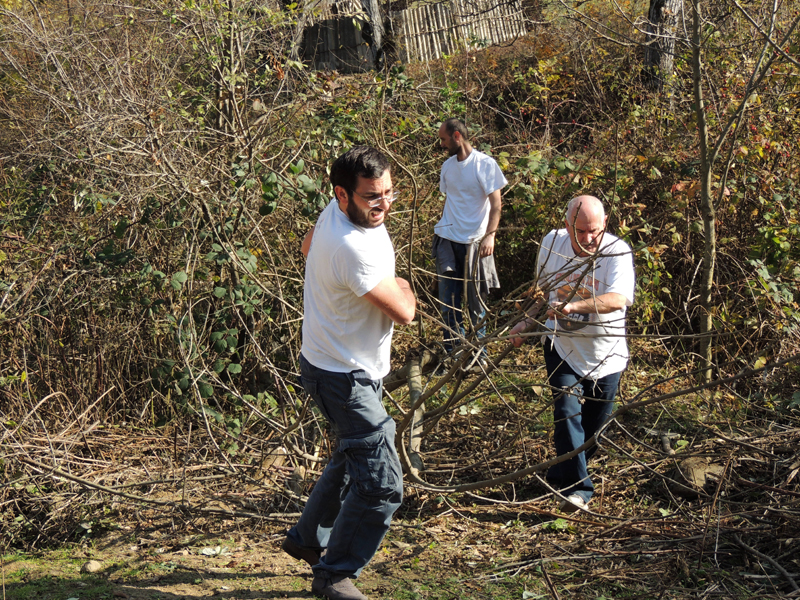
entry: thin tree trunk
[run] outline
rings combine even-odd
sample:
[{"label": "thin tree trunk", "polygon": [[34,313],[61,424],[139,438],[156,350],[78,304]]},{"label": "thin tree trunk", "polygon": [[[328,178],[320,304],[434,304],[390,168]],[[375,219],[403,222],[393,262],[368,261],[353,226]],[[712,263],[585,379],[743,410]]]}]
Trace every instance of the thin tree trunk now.
[{"label": "thin tree trunk", "polygon": [[699,353],[703,366],[702,379],[709,382],[712,375],[712,353],[713,347],[710,336],[712,329],[712,294],[715,271],[716,251],[715,210],[711,189],[712,163],[709,156],[708,139],[708,125],[706,119],[702,82],[701,39],[701,13],[700,0],[692,0],[693,19],[692,44],[692,60],[695,112],[697,121],[699,145],[701,210],[704,234],[703,266],[700,291],[700,304],[702,311],[700,319],[700,336]]}]

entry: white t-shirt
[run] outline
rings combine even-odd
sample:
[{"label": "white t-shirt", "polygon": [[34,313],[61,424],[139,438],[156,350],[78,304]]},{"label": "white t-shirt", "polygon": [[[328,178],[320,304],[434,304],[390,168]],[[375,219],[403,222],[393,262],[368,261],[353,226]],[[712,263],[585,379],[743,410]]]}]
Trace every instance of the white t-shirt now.
[{"label": "white t-shirt", "polygon": [[[634,299],[635,277],[632,252],[627,244],[612,234],[604,233],[600,252],[595,259],[576,257],[566,228],[549,232],[543,240],[537,260],[538,284],[542,289],[550,289],[548,301],[551,306],[562,304],[569,298],[574,288],[578,288],[572,300],[578,300],[609,293],[617,293],[626,297],[626,306],[632,305]],[[557,320],[549,319],[545,326],[554,332],[551,338],[560,357],[578,374],[596,379],[624,370],[628,362],[629,354],[625,336],[625,322],[626,308],[606,314],[573,314]]]},{"label": "white t-shirt", "polygon": [[482,152],[473,149],[466,159],[459,162],[456,155],[451,156],[443,165],[440,176],[440,192],[446,196],[442,217],[433,230],[441,237],[462,244],[468,244],[483,237],[486,232],[490,210],[490,204],[488,197],[491,193],[505,186],[507,181],[496,161]]},{"label": "white t-shirt", "polygon": [[348,372],[363,368],[372,380],[382,379],[390,371],[390,355],[393,321],[363,296],[387,277],[394,277],[395,269],[394,249],[384,225],[374,228],[361,228],[351,222],[334,199],[322,212],[316,224],[309,252],[305,271],[303,336],[301,352],[310,363],[319,368],[335,372]]}]

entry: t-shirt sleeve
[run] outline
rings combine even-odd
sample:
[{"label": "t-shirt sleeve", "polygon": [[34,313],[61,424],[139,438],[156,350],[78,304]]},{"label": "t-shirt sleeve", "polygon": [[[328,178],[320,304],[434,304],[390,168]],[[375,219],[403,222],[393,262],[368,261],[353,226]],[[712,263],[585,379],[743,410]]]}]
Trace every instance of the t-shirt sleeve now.
[{"label": "t-shirt sleeve", "polygon": [[344,243],[335,253],[331,261],[331,266],[336,280],[351,290],[356,296],[360,297],[375,288],[386,276],[386,269],[379,264],[379,255],[375,253],[359,253],[351,246]]},{"label": "t-shirt sleeve", "polygon": [[441,170],[440,174],[440,178],[439,187],[441,194],[446,195],[446,184],[445,175],[446,163]]},{"label": "t-shirt sleeve", "polygon": [[487,196],[493,192],[505,186],[508,182],[496,161],[489,157],[488,160],[483,160],[478,166],[478,178],[484,191]]},{"label": "t-shirt sleeve", "polygon": [[537,270],[536,274],[539,278],[538,285],[542,285],[546,283],[545,279],[548,272],[552,272],[553,268],[552,265],[555,258],[556,249],[554,248],[555,240],[555,231],[550,231],[542,240],[537,256]]},{"label": "t-shirt sleeve", "polygon": [[606,276],[607,286],[603,293],[617,293],[623,295],[627,301],[627,306],[631,306],[634,300],[635,286],[635,274],[633,260],[633,255],[631,250],[624,242],[617,242],[602,251],[608,254],[607,258],[608,264]]}]

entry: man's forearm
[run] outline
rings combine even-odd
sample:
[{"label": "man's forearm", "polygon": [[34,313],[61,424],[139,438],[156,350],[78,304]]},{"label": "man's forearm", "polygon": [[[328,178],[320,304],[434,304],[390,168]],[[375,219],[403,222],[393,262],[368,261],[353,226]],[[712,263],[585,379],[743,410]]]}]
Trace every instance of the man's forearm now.
[{"label": "man's forearm", "polygon": [[301,251],[303,255],[307,257],[309,252],[315,229],[314,225],[309,231],[305,237],[301,245]]},{"label": "man's forearm", "polygon": [[485,257],[493,254],[494,250],[495,238],[496,232],[499,226],[502,205],[501,202],[500,189],[489,195],[490,209],[486,232],[481,242],[480,251],[480,256]]},{"label": "man's forearm", "polygon": [[487,225],[487,234],[495,234],[499,226],[500,218],[501,220],[502,207],[501,194],[499,189],[489,195],[490,209]]},{"label": "man's forearm", "polygon": [[567,315],[575,313],[580,314],[606,314],[620,310],[627,305],[627,301],[624,295],[616,293],[607,293],[599,296],[578,300],[574,300],[556,309],[560,314]]},{"label": "man's forearm", "polygon": [[406,325],[412,321],[416,312],[416,299],[413,294],[410,284],[404,279],[397,277],[387,277],[376,285],[371,291],[365,294],[364,298],[378,308],[395,323]]},{"label": "man's forearm", "polygon": [[395,279],[404,297],[405,302],[407,307],[412,308],[415,312],[416,308],[416,298],[411,287],[410,283],[406,280],[397,276]]}]

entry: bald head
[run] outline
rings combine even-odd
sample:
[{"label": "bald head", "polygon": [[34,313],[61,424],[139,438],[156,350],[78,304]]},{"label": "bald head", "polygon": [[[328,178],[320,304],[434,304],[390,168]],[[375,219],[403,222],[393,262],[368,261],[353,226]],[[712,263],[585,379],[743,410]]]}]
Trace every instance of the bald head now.
[{"label": "bald head", "polygon": [[596,197],[585,195],[574,198],[569,202],[565,221],[566,227],[571,239],[573,250],[577,256],[588,256],[598,251],[605,230],[607,219],[602,203]]},{"label": "bald head", "polygon": [[567,210],[567,220],[572,221],[578,212],[586,215],[599,216],[602,220],[605,216],[604,208],[600,200],[595,197],[587,195],[582,195],[574,198],[569,202]]}]

